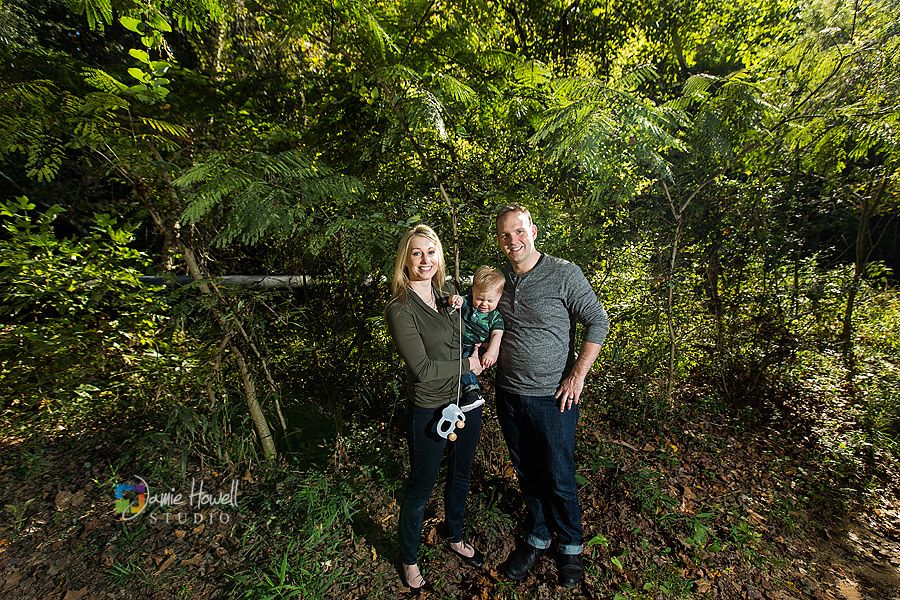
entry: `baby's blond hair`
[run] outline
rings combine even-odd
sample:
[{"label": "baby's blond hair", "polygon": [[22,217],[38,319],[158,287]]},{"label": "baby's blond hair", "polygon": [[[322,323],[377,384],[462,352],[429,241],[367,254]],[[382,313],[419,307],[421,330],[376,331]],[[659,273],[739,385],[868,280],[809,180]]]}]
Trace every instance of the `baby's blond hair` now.
[{"label": "baby's blond hair", "polygon": [[472,286],[473,290],[476,288],[502,292],[505,282],[505,277],[499,269],[484,265],[478,268],[474,274]]}]

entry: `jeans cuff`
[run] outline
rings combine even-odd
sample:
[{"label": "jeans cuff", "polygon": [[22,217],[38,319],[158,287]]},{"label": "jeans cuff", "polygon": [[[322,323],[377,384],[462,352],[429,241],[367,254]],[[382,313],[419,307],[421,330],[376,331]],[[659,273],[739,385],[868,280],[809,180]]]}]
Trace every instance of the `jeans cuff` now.
[{"label": "jeans cuff", "polygon": [[545,550],[550,547],[552,541],[543,539],[538,537],[533,534],[528,534],[525,541],[530,545],[536,548],[541,550]]},{"label": "jeans cuff", "polygon": [[578,555],[582,554],[583,550],[583,544],[571,545],[573,544],[557,544],[557,549],[558,553],[565,555]]}]

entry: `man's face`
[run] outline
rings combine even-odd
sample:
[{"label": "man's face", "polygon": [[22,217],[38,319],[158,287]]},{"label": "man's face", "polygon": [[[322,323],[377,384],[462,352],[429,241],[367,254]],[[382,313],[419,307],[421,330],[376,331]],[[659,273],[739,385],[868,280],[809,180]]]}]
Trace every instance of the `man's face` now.
[{"label": "man's face", "polygon": [[502,295],[502,289],[473,288],[472,294],[473,306],[478,312],[487,313],[495,309]]},{"label": "man's face", "polygon": [[517,273],[521,269],[528,270],[536,263],[536,259],[534,243],[537,232],[536,226],[532,223],[528,215],[523,213],[511,212],[502,216],[497,223],[497,230],[498,244]]}]

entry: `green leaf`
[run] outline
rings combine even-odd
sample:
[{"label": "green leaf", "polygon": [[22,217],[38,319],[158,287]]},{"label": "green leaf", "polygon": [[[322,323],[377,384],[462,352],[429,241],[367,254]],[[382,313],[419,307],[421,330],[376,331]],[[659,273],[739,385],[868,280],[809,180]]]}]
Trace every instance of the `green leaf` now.
[{"label": "green leaf", "polygon": [[150,65],[150,59],[148,54],[145,50],[137,49],[130,49],[129,54],[133,57],[146,64]]},{"label": "green leaf", "polygon": [[120,23],[127,29],[136,33],[140,33],[138,28],[142,21],[131,17],[123,16],[119,18]]},{"label": "green leaf", "polygon": [[166,32],[168,33],[172,32],[171,26],[168,22],[163,16],[158,13],[152,13],[149,18],[149,22],[150,26],[160,31]]},{"label": "green leaf", "polygon": [[160,76],[164,75],[167,72],[171,65],[168,61],[153,61],[149,63],[155,75]]},{"label": "green leaf", "polygon": [[127,69],[127,71],[131,76],[139,81],[143,82],[147,82],[149,78],[145,72],[138,68],[134,67]]}]

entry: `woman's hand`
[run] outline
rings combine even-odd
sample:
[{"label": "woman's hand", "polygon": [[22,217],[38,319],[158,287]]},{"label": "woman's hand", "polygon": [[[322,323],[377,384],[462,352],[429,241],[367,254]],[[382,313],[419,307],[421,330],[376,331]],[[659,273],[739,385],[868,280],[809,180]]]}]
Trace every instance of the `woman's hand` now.
[{"label": "woman's hand", "polygon": [[476,355],[473,355],[468,357],[470,368],[473,374],[478,375],[482,372],[483,369],[480,361]]}]

